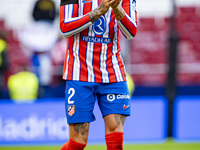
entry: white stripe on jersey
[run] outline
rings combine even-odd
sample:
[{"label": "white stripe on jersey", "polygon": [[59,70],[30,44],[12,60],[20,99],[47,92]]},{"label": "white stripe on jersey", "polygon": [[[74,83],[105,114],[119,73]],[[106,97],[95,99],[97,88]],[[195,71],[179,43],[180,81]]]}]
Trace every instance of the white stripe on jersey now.
[{"label": "white stripe on jersey", "polygon": [[[69,4],[71,5],[65,5],[65,14],[64,23],[68,23],[72,22],[76,20],[78,20],[86,16],[87,15],[89,14],[83,15],[80,17],[72,18],[73,12],[73,8],[74,8],[73,4]],[[67,38],[75,34],[80,32],[93,24],[92,23],[91,21],[83,25],[78,28],[75,29],[68,32],[62,32],[63,36],[66,38]]]},{"label": "white stripe on jersey", "polygon": [[64,73],[64,79],[67,79],[68,72],[68,68],[69,58],[69,50],[67,50],[67,56],[66,69]]},{"label": "white stripe on jersey", "polygon": [[[86,62],[88,70],[88,81],[90,82],[94,82],[94,75],[93,60],[93,55],[94,43],[90,42],[88,42],[87,45],[86,60]],[[91,34],[88,33],[89,37]]]},{"label": "white stripe on jersey", "polygon": [[[130,1],[130,17],[126,14],[125,14],[129,21],[137,28],[136,19],[136,3],[132,3],[132,1]],[[118,24],[121,30],[126,37],[126,38],[130,39],[134,38],[133,37],[123,24],[122,25],[121,21],[118,21]]]},{"label": "white stripe on jersey", "polygon": [[[118,83],[119,81],[123,81],[123,80],[120,68],[118,62],[116,54],[118,52],[117,43],[117,31],[116,33],[117,27],[117,23],[115,23],[115,24],[114,28],[115,32],[113,40],[113,46],[112,51],[113,49],[112,53],[113,52],[112,60],[114,71],[115,69],[115,73]],[[116,22],[116,19],[115,21]]]},{"label": "white stripe on jersey", "polygon": [[74,40],[73,50],[73,54],[75,58],[74,60],[73,73],[73,80],[79,80],[80,78],[80,60],[78,56],[79,54],[80,44],[79,40],[80,42],[80,34],[76,34]]},{"label": "white stripe on jersey", "polygon": [[[94,74],[93,61],[94,44],[93,42],[92,42],[87,42],[86,58],[86,62],[88,71],[88,76],[87,78],[89,82],[94,82],[95,80]],[[92,32],[92,26],[90,26],[88,32],[88,36],[95,36],[94,32]],[[92,3],[92,8],[90,9],[96,8],[97,6],[97,4],[93,2]],[[83,6],[82,8],[84,8],[84,4]],[[83,11],[85,9],[81,10]]]},{"label": "white stripe on jersey", "polygon": [[[107,53],[108,45],[104,43],[102,43],[102,46],[100,58],[100,69],[102,72],[102,76],[103,82],[109,82],[109,76],[106,66],[107,55],[106,55]],[[105,15],[105,18],[107,18],[107,22],[110,22],[111,14],[112,14],[112,10],[111,7]],[[109,38],[109,23],[107,23],[106,26],[106,31],[103,35],[104,38]]]},{"label": "white stripe on jersey", "polygon": [[[118,21],[118,24],[120,28],[123,33],[128,39],[132,39],[133,37],[131,33],[129,31],[121,22],[122,21]],[[133,25],[137,28],[136,23],[133,22],[127,14],[125,14],[126,16]]]},{"label": "white stripe on jersey", "polygon": [[[134,26],[137,28],[136,19],[136,3],[131,3],[130,8],[131,12],[130,13],[130,17],[133,21]],[[130,19],[129,18],[129,20],[130,20]]]}]

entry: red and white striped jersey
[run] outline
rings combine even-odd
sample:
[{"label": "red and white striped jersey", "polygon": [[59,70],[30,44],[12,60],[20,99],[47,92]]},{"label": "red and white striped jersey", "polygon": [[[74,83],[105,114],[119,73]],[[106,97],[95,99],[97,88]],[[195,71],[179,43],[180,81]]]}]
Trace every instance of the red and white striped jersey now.
[{"label": "red and white striped jersey", "polygon": [[125,70],[122,58],[120,54],[119,37],[119,28],[127,39],[132,39],[136,35],[137,27],[137,19],[136,4],[136,0],[123,0],[121,4],[126,13],[124,18],[119,21],[117,21],[111,7],[109,9],[107,13],[103,15],[96,21],[95,21],[93,25],[89,17],[89,12],[100,6],[101,0],[61,0],[60,11],[60,30],[64,37],[69,38],[68,47],[66,53],[63,71],[63,79],[70,80],[103,83],[126,81]]}]

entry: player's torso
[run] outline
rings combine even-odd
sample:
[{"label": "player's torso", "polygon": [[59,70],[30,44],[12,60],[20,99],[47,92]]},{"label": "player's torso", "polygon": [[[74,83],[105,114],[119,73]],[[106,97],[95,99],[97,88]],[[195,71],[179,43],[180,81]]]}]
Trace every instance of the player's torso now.
[{"label": "player's torso", "polygon": [[[117,29],[118,31],[117,22],[115,16],[111,8],[110,8],[106,14],[101,16],[94,24],[87,29],[81,32],[80,35],[79,40],[84,41],[91,44],[93,43],[99,45],[99,46],[103,46],[106,44],[110,44],[110,45],[107,46],[111,46],[111,44],[112,42],[112,45],[114,40],[115,44],[117,43]],[[90,12],[95,9],[100,5],[101,1],[102,0],[79,0],[78,3],[78,17],[81,16],[88,14]]]},{"label": "player's torso", "polygon": [[[71,71],[70,66],[72,69],[73,75],[66,79],[73,80],[77,80],[93,82],[102,82],[106,83],[110,82],[125,81],[123,63],[121,57],[119,53],[120,50],[118,38],[118,28],[117,21],[111,7],[106,14],[101,16],[95,23],[88,28],[73,36],[69,37],[69,58],[73,55],[73,59],[69,59],[68,63],[68,67]],[[93,10],[99,6],[102,0],[79,0],[78,5],[78,17],[85,15]],[[73,64],[73,66],[69,65]]]}]

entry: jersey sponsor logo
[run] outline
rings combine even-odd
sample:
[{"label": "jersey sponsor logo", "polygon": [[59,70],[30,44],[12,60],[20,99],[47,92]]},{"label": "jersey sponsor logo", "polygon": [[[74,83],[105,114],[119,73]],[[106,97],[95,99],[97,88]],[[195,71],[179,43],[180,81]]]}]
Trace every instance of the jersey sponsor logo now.
[{"label": "jersey sponsor logo", "polygon": [[72,116],[75,112],[75,105],[68,105],[68,110],[67,108],[69,116]]},{"label": "jersey sponsor logo", "polygon": [[121,99],[130,99],[130,95],[129,94],[125,95],[119,94],[118,95],[112,94],[108,94],[107,96],[107,100],[112,102],[113,101],[116,99],[120,100]]},{"label": "jersey sponsor logo", "polygon": [[123,108],[126,109],[131,105],[127,105],[127,107],[124,103]]},{"label": "jersey sponsor logo", "polygon": [[92,2],[92,0],[82,0],[82,3],[85,3],[83,4],[87,3]]},{"label": "jersey sponsor logo", "polygon": [[106,29],[106,19],[104,15],[102,15],[99,19],[95,21],[92,27],[93,32],[98,35],[103,35],[105,33]]},{"label": "jersey sponsor logo", "polygon": [[112,102],[113,101],[115,100],[115,95],[113,94],[108,94],[107,96],[107,100]]},{"label": "jersey sponsor logo", "polygon": [[84,36],[83,35],[82,40],[88,42],[100,43],[104,43],[108,44],[111,43],[111,38],[106,38],[96,37],[88,36]]}]

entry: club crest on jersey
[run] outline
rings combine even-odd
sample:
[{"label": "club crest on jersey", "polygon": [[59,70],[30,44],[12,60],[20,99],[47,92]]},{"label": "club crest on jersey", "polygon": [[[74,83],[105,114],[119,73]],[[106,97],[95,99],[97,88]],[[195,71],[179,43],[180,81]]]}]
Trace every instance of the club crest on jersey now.
[{"label": "club crest on jersey", "polygon": [[94,22],[92,29],[95,34],[100,35],[104,34],[106,30],[106,19],[104,15],[102,15],[99,19]]},{"label": "club crest on jersey", "polygon": [[75,105],[68,105],[68,110],[67,108],[69,116],[72,116],[75,112]]}]

